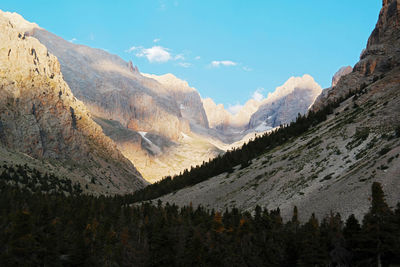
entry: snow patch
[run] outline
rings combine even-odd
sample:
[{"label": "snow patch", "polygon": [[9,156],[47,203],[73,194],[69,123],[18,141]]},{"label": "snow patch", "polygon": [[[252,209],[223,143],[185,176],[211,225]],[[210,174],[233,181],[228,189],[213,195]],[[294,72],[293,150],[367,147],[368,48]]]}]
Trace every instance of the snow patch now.
[{"label": "snow patch", "polygon": [[181,132],[181,134],[184,140],[191,140],[192,138],[185,134],[186,133]]},{"label": "snow patch", "polygon": [[143,139],[151,145],[155,145],[154,144],[152,141],[145,137],[145,134],[146,136],[147,132],[140,131],[138,132],[142,137]]},{"label": "snow patch", "polygon": [[268,126],[266,122],[262,122],[261,124],[257,126],[254,130],[257,132],[261,132],[268,131],[273,129],[272,127]]}]

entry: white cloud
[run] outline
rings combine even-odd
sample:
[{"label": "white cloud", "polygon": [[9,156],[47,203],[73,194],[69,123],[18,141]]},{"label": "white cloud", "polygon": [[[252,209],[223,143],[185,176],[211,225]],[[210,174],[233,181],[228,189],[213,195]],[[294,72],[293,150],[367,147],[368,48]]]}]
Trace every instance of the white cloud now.
[{"label": "white cloud", "polygon": [[224,66],[236,66],[237,64],[238,63],[228,60],[224,60],[222,61],[212,61],[211,64],[212,67],[220,67],[221,65]]},{"label": "white cloud", "polygon": [[179,62],[178,65],[185,68],[190,68],[188,67],[192,66],[192,64],[187,62]]},{"label": "white cloud", "polygon": [[196,60],[200,60],[202,58],[200,56],[196,56],[195,59]]},{"label": "white cloud", "polygon": [[153,40],[154,43],[158,43],[161,39],[159,38],[157,38]]},{"label": "white cloud", "polygon": [[131,53],[129,52],[137,51],[136,54],[137,57],[146,57],[149,62],[152,63],[164,63],[172,59],[172,57],[168,49],[160,46],[154,46],[150,48],[136,47],[134,46],[130,48],[125,52]]},{"label": "white cloud", "polygon": [[143,47],[139,46],[140,47],[133,46],[129,48],[130,49],[125,50],[125,52],[130,53],[134,51],[139,49],[143,49]]},{"label": "white cloud", "polygon": [[[155,45],[150,48],[146,48],[142,46],[133,46],[126,50],[124,52],[131,53],[135,52],[135,56],[138,57],[145,57],[151,63],[164,63],[172,60],[175,61],[184,61],[185,57],[183,53],[178,54],[174,55],[170,52],[171,50],[167,48],[161,46]],[[188,66],[188,63],[184,64],[184,65]]]},{"label": "white cloud", "polygon": [[227,109],[230,113],[234,115],[238,113],[243,107],[243,105],[241,105],[238,103],[234,105],[229,105]]},{"label": "white cloud", "polygon": [[245,71],[249,72],[253,70],[253,69],[247,66],[244,66],[241,68]]},{"label": "white cloud", "polygon": [[73,43],[77,41],[77,39],[75,37],[71,39],[70,38],[69,42]]},{"label": "white cloud", "polygon": [[263,93],[262,95],[262,91],[264,91],[264,88],[259,88],[252,94],[252,98],[257,101],[259,102],[263,100],[264,98]]},{"label": "white cloud", "polygon": [[185,59],[183,54],[179,54],[175,56],[174,59],[177,60],[184,60]]}]

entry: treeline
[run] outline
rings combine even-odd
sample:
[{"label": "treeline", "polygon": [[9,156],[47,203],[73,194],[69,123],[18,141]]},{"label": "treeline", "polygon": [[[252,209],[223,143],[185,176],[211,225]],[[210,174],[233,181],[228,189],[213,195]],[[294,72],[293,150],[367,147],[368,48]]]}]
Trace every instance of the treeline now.
[{"label": "treeline", "polygon": [[206,210],[201,207],[195,209],[190,206],[181,208],[173,205],[159,203],[155,206],[148,203],[135,206],[125,205],[123,197],[98,197],[83,195],[45,194],[15,187],[0,180],[0,266],[231,266],[374,266],[394,264],[400,264],[400,204],[393,210],[386,204],[380,184],[374,183],[372,187],[372,204],[370,210],[364,217],[361,223],[352,215],[344,222],[339,214],[332,214],[319,222],[313,214],[305,224],[299,223],[297,208],[294,208],[292,219],[284,224],[279,209],[269,211],[257,206],[253,214],[233,209],[222,213]]},{"label": "treeline", "polygon": [[233,171],[233,167],[239,165],[243,168],[249,166],[251,160],[272,149],[283,144],[293,138],[297,137],[306,132],[313,127],[326,120],[328,115],[332,114],[334,109],[338,107],[340,103],[352,96],[357,96],[362,93],[366,92],[366,86],[364,83],[359,90],[350,92],[345,96],[333,102],[329,103],[323,108],[316,112],[311,111],[306,115],[303,116],[299,114],[296,120],[288,125],[284,125],[273,131],[257,137],[245,144],[240,148],[231,150],[207,162],[203,162],[201,166],[192,167],[190,170],[186,170],[182,173],[173,177],[169,176],[142,189],[127,197],[132,202],[144,201],[154,199],[181,189],[202,182],[225,172],[229,173]]}]

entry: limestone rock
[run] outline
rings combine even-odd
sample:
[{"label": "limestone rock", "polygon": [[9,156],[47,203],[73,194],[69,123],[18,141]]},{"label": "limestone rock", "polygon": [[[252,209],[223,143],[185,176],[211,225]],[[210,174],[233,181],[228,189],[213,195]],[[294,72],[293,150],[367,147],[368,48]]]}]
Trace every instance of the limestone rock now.
[{"label": "limestone rock", "polygon": [[81,178],[78,182],[85,186],[91,180],[99,186],[93,188],[93,192],[114,193],[132,192],[137,189],[144,187],[146,183],[134,167],[118,150],[114,142],[103,134],[102,129],[91,119],[91,115],[82,102],[76,99],[68,86],[63,79],[58,60],[36,39],[25,34],[27,27],[35,24],[15,23],[20,18],[14,14],[1,12],[0,19],[0,143],[9,149],[22,152],[39,159],[61,162],[71,167],[71,172],[79,173]]},{"label": "limestone rock", "polygon": [[208,119],[209,125],[211,128],[215,128],[223,131],[226,127],[228,127],[232,118],[232,115],[224,108],[223,104],[218,104],[218,105],[210,98],[204,98],[206,99],[202,99],[203,106],[206,113]]},{"label": "limestone rock", "polygon": [[190,87],[187,82],[178,78],[172,74],[169,73],[162,76],[147,74],[142,74],[145,76],[153,79],[157,81],[167,89],[168,95],[176,101],[179,106],[183,118],[187,119],[190,123],[194,123],[208,129],[209,125],[206,113],[203,106],[200,96],[198,92],[195,88]]}]

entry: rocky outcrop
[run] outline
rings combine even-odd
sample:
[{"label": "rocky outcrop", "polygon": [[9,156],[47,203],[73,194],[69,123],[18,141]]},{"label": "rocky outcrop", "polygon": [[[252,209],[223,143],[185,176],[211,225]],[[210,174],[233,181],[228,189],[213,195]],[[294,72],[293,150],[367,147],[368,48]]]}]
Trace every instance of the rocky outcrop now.
[{"label": "rocky outcrop", "polygon": [[0,17],[0,137],[0,143],[8,149],[25,153],[35,158],[60,163],[71,168],[71,176],[80,177],[78,181],[91,192],[112,193],[119,193],[130,192],[144,187],[146,183],[134,167],[118,150],[114,142],[103,134],[102,130],[91,118],[90,113],[82,102],[76,99],[68,86],[63,79],[58,60],[36,39],[25,34],[25,30],[34,24],[20,22],[20,17],[14,14],[1,12]]},{"label": "rocky outcrop", "polygon": [[145,76],[155,80],[165,87],[168,92],[168,95],[176,101],[180,109],[183,118],[187,119],[191,123],[196,124],[205,128],[209,128],[209,123],[200,96],[198,92],[195,88],[190,87],[187,82],[178,78],[172,74],[169,73],[162,76],[147,74],[142,74]]},{"label": "rocky outcrop", "polygon": [[352,72],[353,70],[354,69],[350,66],[346,66],[339,69],[334,75],[332,79],[332,82],[331,87],[332,87],[336,86],[339,81],[341,78],[341,77],[346,75]]},{"label": "rocky outcrop", "polygon": [[207,116],[210,122],[210,127],[214,128],[220,131],[221,133],[226,134],[229,132],[245,131],[247,127],[251,117],[258,109],[261,103],[262,102],[252,99],[248,100],[240,109],[235,115],[229,112],[224,108],[223,104],[217,104],[210,98],[202,99],[204,108],[206,110]]},{"label": "rocky outcrop", "polygon": [[262,102],[258,110],[251,117],[249,124],[249,129],[254,129],[258,128],[264,130],[271,129],[280,125],[287,124],[296,119],[299,113],[301,114],[305,114],[313,103],[318,95],[320,95],[322,91],[321,87],[318,85],[310,75],[305,75],[302,77],[292,77],[283,85],[279,87],[264,100]]},{"label": "rocky outcrop", "polygon": [[202,99],[203,106],[207,116],[209,124],[209,127],[224,131],[230,124],[232,117],[232,115],[225,109],[223,104],[218,104],[218,105],[210,98],[204,98],[206,99]]},{"label": "rocky outcrop", "polygon": [[400,1],[396,0],[383,0],[383,4],[377,24],[368,41],[367,46],[362,53],[360,57],[360,61],[354,66],[353,72],[341,78],[337,85],[333,88],[328,89],[316,101],[312,108],[313,110],[317,110],[326,104],[346,95],[351,91],[361,90],[368,85],[373,83],[382,78],[384,74],[400,66]]},{"label": "rocky outcrop", "polygon": [[139,70],[137,66],[135,65],[134,67],[132,61],[129,61],[128,65],[129,69],[132,73],[139,73]]}]

